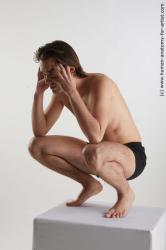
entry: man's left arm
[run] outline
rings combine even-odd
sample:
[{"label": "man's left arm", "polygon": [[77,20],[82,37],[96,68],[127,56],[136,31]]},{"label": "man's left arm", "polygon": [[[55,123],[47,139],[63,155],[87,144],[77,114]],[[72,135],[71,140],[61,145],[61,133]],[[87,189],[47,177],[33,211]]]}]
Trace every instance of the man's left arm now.
[{"label": "man's left arm", "polygon": [[83,101],[77,89],[75,89],[70,93],[69,100],[79,124],[79,125],[84,133],[91,143],[99,143],[102,139],[104,135],[108,123],[108,119],[109,115],[108,115],[110,104],[110,85],[107,78],[106,77],[102,77],[97,79],[93,86],[91,95],[92,101],[92,111],[90,112]]}]

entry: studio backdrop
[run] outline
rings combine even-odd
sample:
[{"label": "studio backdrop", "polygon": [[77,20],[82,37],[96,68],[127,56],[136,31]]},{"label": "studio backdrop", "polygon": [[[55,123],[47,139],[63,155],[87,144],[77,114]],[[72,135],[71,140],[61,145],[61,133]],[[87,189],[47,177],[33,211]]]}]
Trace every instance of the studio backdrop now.
[{"label": "studio backdrop", "polygon": [[[130,0],[78,1],[74,0],[68,1],[63,0],[33,1],[16,1],[0,1],[0,23],[1,37],[0,41],[1,55],[0,65],[1,71],[1,81],[0,100],[1,116],[0,129],[1,133],[0,156],[0,198],[1,202],[0,211],[0,229],[1,241],[0,246],[3,250],[16,249],[22,249],[27,250],[31,249],[32,233],[32,220],[34,216],[64,201],[76,198],[81,189],[80,184],[45,167],[31,157],[28,151],[28,144],[33,136],[31,116],[33,100],[37,82],[37,73],[39,64],[33,61],[34,53],[38,47],[55,40],[63,40],[70,44],[76,52],[85,71],[90,73],[95,72],[103,73],[115,81],[127,103],[129,109],[142,137],[142,142],[146,149],[147,159],[147,167],[141,176],[130,181],[130,185],[134,190],[136,195],[135,204],[141,205],[166,207],[166,188],[165,184],[166,172],[166,117],[165,113],[166,105],[164,71],[163,63],[164,59],[164,47],[165,27],[163,23],[164,8],[166,3],[159,0]],[[81,130],[76,119],[65,107],[57,122],[47,134],[54,135],[68,135],[88,141]],[[113,188],[103,181],[104,191],[90,199],[97,199],[111,202],[116,200],[116,192]],[[53,92],[49,89],[45,91],[43,107],[45,109]]]}]

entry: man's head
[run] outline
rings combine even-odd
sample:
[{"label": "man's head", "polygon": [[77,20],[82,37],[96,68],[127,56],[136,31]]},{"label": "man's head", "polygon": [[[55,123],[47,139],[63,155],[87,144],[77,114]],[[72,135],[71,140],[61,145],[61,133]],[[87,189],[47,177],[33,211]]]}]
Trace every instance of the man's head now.
[{"label": "man's head", "polygon": [[56,66],[60,63],[65,66],[66,65],[70,66],[70,70],[74,77],[83,78],[87,76],[87,74],[83,69],[79,61],[79,59],[76,53],[72,47],[67,43],[61,40],[55,40],[54,42],[48,43],[43,46],[39,47],[35,54],[34,60],[40,63],[40,69],[43,73],[47,75],[51,75],[52,73],[56,73]]}]

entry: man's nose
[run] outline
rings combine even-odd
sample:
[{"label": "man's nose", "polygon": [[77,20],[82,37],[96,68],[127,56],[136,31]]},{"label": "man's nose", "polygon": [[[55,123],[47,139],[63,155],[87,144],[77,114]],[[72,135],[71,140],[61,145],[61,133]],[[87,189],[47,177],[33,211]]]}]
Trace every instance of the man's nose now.
[{"label": "man's nose", "polygon": [[57,74],[57,70],[53,70],[55,71],[48,72],[47,75],[49,77],[53,76]]}]

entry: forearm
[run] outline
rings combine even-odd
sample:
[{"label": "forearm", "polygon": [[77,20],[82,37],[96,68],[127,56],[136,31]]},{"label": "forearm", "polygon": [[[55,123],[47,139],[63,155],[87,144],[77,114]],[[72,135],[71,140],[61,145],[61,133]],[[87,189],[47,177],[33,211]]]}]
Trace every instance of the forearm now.
[{"label": "forearm", "polygon": [[72,107],[78,122],[80,127],[85,135],[89,140],[92,143],[98,143],[100,140],[100,126],[97,120],[92,115],[87,108],[80,95],[77,90],[71,92],[69,97],[69,101]]},{"label": "forearm", "polygon": [[44,92],[39,94],[35,92],[34,95],[34,97],[32,109],[32,126],[33,132],[35,136],[41,136],[45,134],[46,128],[46,120],[44,115],[43,106],[43,100]]}]

